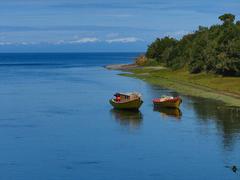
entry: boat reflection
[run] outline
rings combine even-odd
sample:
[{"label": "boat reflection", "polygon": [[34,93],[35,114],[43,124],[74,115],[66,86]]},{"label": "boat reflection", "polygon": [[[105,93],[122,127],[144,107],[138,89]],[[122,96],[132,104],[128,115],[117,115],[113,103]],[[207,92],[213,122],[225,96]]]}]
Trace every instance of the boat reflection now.
[{"label": "boat reflection", "polygon": [[129,110],[123,110],[115,109],[111,109],[110,112],[116,121],[120,123],[120,125],[124,126],[128,126],[132,128],[139,128],[139,127],[141,124],[143,120],[143,116],[141,112],[138,110],[131,111]]},{"label": "boat reflection", "polygon": [[180,109],[176,108],[163,108],[154,106],[153,110],[156,111],[160,112],[160,113],[163,117],[167,116],[176,118],[177,119],[181,119],[182,113]]}]

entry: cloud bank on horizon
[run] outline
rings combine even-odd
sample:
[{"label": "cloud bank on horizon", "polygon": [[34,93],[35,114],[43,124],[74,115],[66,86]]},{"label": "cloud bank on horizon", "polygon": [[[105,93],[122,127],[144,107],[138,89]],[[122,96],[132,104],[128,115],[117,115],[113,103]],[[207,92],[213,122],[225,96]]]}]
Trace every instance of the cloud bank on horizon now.
[{"label": "cloud bank on horizon", "polygon": [[125,0],[118,1],[114,0],[105,0],[101,1],[95,0],[44,0],[40,1],[32,0],[10,0],[1,2],[0,11],[0,52],[46,51],[59,51],[63,52],[72,51],[86,52],[95,51],[144,51],[149,43],[158,37],[169,36],[180,38],[185,34],[194,30],[200,25],[207,26],[218,23],[218,16],[228,12],[235,14],[238,18],[240,15],[240,4],[239,0],[204,0],[200,1],[194,0]]}]

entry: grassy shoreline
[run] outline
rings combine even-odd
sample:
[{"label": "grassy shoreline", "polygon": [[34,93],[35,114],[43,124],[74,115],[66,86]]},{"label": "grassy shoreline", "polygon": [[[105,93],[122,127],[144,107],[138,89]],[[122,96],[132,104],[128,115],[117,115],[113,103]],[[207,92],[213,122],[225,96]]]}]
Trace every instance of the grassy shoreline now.
[{"label": "grassy shoreline", "polygon": [[191,74],[186,71],[182,70],[173,71],[159,66],[148,67],[140,66],[136,67],[136,66],[130,67],[132,66],[126,66],[119,68],[115,68],[115,70],[121,70],[127,73],[122,73],[119,75],[126,76],[136,78],[143,80],[151,84],[160,86],[174,90],[185,95],[189,95],[194,96],[201,97],[218,100],[223,102],[229,106],[235,106],[240,107],[240,77],[224,77],[211,74]]}]

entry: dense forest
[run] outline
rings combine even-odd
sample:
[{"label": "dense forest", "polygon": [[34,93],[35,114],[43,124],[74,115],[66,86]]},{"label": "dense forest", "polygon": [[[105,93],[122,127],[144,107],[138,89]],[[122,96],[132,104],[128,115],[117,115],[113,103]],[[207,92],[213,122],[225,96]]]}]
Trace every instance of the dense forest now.
[{"label": "dense forest", "polygon": [[146,53],[146,57],[151,61],[155,61],[173,69],[187,68],[191,73],[209,72],[226,76],[240,76],[240,21],[235,22],[235,15],[231,14],[224,14],[218,18],[222,21],[222,25],[215,25],[208,27],[199,26],[198,30],[190,34],[185,35],[182,39],[178,40],[170,37],[158,38],[149,46]]}]

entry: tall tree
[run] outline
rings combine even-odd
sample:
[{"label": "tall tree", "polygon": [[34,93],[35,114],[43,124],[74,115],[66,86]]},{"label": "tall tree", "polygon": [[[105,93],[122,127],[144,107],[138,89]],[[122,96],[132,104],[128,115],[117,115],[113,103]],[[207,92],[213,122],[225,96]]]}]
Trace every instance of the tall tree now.
[{"label": "tall tree", "polygon": [[219,15],[219,19],[225,23],[223,24],[232,24],[233,23],[235,19],[235,15],[228,13],[220,16]]}]

